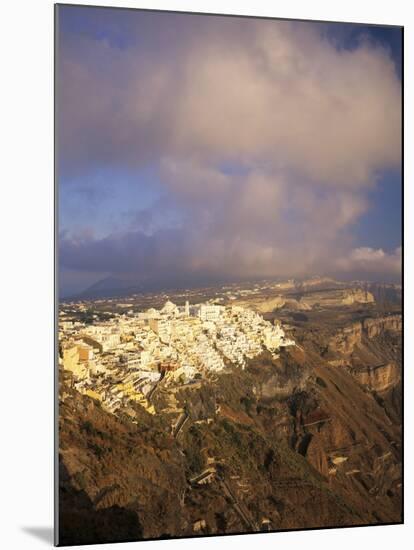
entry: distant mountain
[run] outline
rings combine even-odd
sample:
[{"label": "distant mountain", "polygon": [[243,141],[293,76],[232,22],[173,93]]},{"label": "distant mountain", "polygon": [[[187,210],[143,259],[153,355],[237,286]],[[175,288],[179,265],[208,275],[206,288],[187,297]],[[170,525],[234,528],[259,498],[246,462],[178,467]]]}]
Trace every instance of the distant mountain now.
[{"label": "distant mountain", "polygon": [[201,276],[195,277],[190,274],[187,278],[172,276],[166,277],[158,277],[139,282],[135,280],[112,277],[108,277],[97,282],[89,287],[83,292],[68,298],[70,300],[119,297],[123,297],[132,294],[136,294],[150,292],[156,292],[164,290],[181,290],[189,288],[195,288],[228,283],[227,280],[209,276]]},{"label": "distant mountain", "polygon": [[107,277],[95,283],[79,294],[69,297],[72,299],[83,299],[122,296],[133,293],[139,293],[147,291],[145,285],[131,280],[113,277]]}]

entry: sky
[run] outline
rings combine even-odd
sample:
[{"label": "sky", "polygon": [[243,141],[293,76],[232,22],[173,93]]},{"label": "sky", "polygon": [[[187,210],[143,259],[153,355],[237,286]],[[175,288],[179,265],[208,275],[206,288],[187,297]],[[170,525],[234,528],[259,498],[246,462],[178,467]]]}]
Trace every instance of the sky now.
[{"label": "sky", "polygon": [[246,279],[329,275],[341,278],[399,282],[401,275],[401,36],[400,28],[336,23],[303,22],[70,6],[58,7],[57,72],[57,147],[59,222],[59,287],[61,297],[73,295],[108,277],[145,285],[151,282],[162,287]]}]

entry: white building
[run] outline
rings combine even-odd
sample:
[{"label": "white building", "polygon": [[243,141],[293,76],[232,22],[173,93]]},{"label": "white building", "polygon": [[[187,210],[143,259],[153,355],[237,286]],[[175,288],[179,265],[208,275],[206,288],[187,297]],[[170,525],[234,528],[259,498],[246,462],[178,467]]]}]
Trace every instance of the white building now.
[{"label": "white building", "polygon": [[213,322],[218,321],[224,310],[224,306],[205,304],[201,304],[199,311],[199,316],[202,321],[211,321]]},{"label": "white building", "polygon": [[150,328],[158,335],[159,339],[163,342],[167,342],[170,340],[171,332],[171,321],[167,319],[151,319],[149,322]]}]

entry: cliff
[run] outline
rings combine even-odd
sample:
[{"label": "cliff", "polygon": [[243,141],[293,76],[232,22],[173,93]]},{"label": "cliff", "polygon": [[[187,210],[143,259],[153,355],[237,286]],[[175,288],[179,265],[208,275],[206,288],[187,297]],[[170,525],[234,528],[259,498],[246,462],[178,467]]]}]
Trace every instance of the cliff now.
[{"label": "cliff", "polygon": [[364,335],[369,339],[377,338],[388,332],[399,334],[402,332],[402,315],[390,315],[374,318],[368,318],[363,321],[358,321],[344,327],[337,331],[335,335],[330,338],[328,346],[331,351],[346,355],[351,354],[354,350],[355,346],[361,344]]},{"label": "cliff", "polygon": [[350,372],[358,381],[361,384],[372,391],[383,392],[393,387],[398,384],[401,378],[400,373],[400,368],[395,362],[386,363],[372,366],[367,366],[361,369],[349,368]]},{"label": "cliff", "polygon": [[375,302],[374,296],[370,293],[359,288],[349,288],[347,289],[336,289],[313,292],[310,292],[304,295],[300,300],[301,304],[309,306],[311,308],[318,307],[333,308],[331,307],[350,306],[356,304],[371,304]]},{"label": "cliff", "polygon": [[372,391],[383,392],[395,387],[401,381],[402,339],[402,315],[390,315],[374,318],[368,318],[361,322],[355,322],[337,331],[335,335],[330,338],[328,346],[328,352],[330,356],[330,364],[347,368],[360,384]]},{"label": "cliff", "polygon": [[386,332],[402,332],[402,315],[388,315],[390,316],[383,317],[376,319],[366,319],[363,324],[364,330],[369,338],[373,338],[378,336]]},{"label": "cliff", "polygon": [[235,303],[239,306],[252,308],[261,313],[265,313],[284,308],[295,311],[311,311],[312,309],[346,307],[362,304],[374,304],[375,300],[373,294],[359,288],[340,288],[320,289],[316,290],[309,286],[302,285],[300,288],[297,288],[292,292],[263,297],[252,297],[247,299],[237,300]]},{"label": "cliff", "polygon": [[328,344],[328,348],[331,352],[338,353],[342,355],[350,355],[353,351],[356,345],[360,344],[362,340],[362,322],[355,322],[339,330],[330,340]]}]

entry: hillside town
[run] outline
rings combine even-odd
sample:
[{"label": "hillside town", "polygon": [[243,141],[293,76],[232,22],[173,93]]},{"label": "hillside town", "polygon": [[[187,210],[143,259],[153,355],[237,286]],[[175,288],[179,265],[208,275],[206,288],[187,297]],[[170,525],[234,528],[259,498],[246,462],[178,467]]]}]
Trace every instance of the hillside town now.
[{"label": "hillside town", "polygon": [[100,402],[102,407],[110,413],[131,412],[131,404],[136,402],[152,414],[157,413],[150,398],[161,380],[170,385],[192,385],[204,378],[214,376],[233,366],[245,369],[247,361],[266,351],[276,355],[281,347],[296,345],[294,341],[286,337],[280,323],[272,324],[254,311],[240,306],[225,306],[207,302],[193,305],[186,301],[184,306],[178,306],[168,300],[160,310],[152,308],[145,311],[132,311],[112,314],[108,320],[101,320],[95,315],[90,322],[86,322],[73,315],[73,309],[80,311],[85,308],[83,303],[72,305],[70,312],[62,305],[59,317],[59,366],[71,374],[74,387],[80,392]]}]

